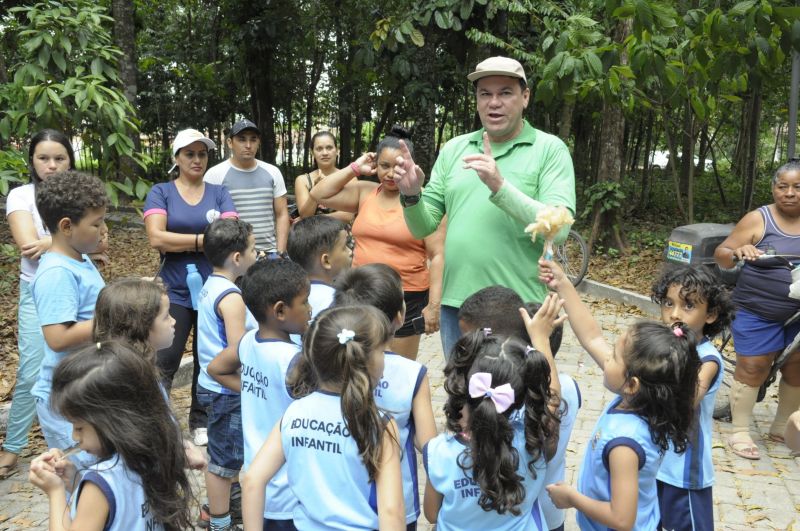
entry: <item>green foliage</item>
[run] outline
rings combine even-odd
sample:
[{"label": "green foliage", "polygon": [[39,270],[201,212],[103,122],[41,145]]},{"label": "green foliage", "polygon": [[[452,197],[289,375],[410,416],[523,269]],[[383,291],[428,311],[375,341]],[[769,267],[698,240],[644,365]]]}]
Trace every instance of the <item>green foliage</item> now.
[{"label": "green foliage", "polygon": [[[133,135],[138,134],[135,112],[120,89],[117,71],[117,59],[121,53],[113,44],[108,27],[112,21],[102,6],[89,0],[75,0],[63,3],[53,0],[44,0],[34,4],[12,8],[2,22],[17,45],[9,73],[10,82],[0,86],[0,138],[7,140],[22,140],[36,130],[48,127],[63,131],[71,136],[80,136],[85,145],[91,146],[92,157],[98,161],[101,174],[106,175],[115,170],[120,156],[131,156],[135,159]],[[11,170],[13,166],[1,165],[0,172]]]},{"label": "green foliage", "polygon": [[597,207],[600,214],[620,208],[625,200],[626,195],[620,183],[615,181],[599,181],[586,189],[583,194],[586,198],[586,204],[582,216],[586,218],[590,217]]},{"label": "green foliage", "polygon": [[4,196],[8,195],[11,183],[22,183],[27,181],[28,167],[24,153],[16,149],[12,148],[5,150],[0,150],[0,195]]}]

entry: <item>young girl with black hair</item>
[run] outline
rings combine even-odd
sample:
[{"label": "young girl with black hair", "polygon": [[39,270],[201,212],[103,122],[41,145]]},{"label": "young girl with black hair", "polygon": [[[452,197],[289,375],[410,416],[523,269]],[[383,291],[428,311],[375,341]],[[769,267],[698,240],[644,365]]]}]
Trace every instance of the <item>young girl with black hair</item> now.
[{"label": "young girl with black hair", "polygon": [[313,368],[314,382],[304,387],[316,390],[292,403],[257,454],[242,480],[244,525],[246,531],[262,530],[264,498],[267,483],[285,463],[291,489],[299,501],[294,511],[293,522],[297,529],[387,530],[400,531],[406,528],[400,465],[399,435],[396,423],[379,411],[372,394],[384,370],[384,350],[391,338],[391,328],[385,316],[372,306],[330,308],[317,316],[304,338],[302,355]]},{"label": "young girl with black hair", "polygon": [[620,336],[612,347],[605,339],[600,328],[561,269],[551,261],[540,260],[540,280],[562,297],[573,330],[581,344],[603,370],[605,387],[618,395],[608,403],[597,423],[589,441],[576,489],[561,482],[546,487],[555,505],[560,508],[575,507],[578,511],[578,523],[581,529],[655,529],[659,527],[660,517],[657,495],[656,476],[665,453],[671,448],[679,454],[686,450],[695,414],[695,399],[700,365],[694,334],[684,323],[664,324],[652,322],[637,322]]},{"label": "young girl with black hair", "polygon": [[[106,342],[91,344],[68,355],[55,369],[51,399],[55,410],[73,424],[73,436],[82,450],[96,457],[97,461],[72,479],[74,471],[60,449],[52,449],[31,462],[29,480],[46,493],[50,503],[49,530],[64,529],[134,531],[158,529],[177,530],[190,527],[189,506],[192,494],[184,468],[185,460],[178,430],[163,399],[153,365],[121,342]],[[71,491],[71,504],[67,505],[67,490]]]},{"label": "young girl with black hair", "polygon": [[[554,366],[548,347],[543,347],[545,354],[514,338],[505,338],[478,330],[463,336],[457,341],[451,361],[457,356],[462,360],[475,360],[465,376],[461,370],[450,370],[444,387],[449,396],[445,409],[449,433],[441,434],[429,442],[423,451],[423,460],[428,476],[424,505],[427,518],[442,530],[488,529],[499,530],[548,530],[536,500],[544,488],[546,461],[554,454],[558,433],[558,420],[553,410],[558,404],[558,379],[552,377]],[[549,334],[543,315],[534,318],[537,337],[547,341]]]}]

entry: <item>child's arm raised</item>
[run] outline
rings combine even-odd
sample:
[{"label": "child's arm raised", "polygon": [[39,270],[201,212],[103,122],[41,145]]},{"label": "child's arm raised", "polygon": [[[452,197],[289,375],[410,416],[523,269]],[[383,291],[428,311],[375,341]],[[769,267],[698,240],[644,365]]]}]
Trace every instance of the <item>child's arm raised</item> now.
[{"label": "child's arm raised", "polygon": [[[543,302],[540,308],[534,316],[530,316],[525,308],[520,308],[519,311],[528,332],[533,347],[544,354],[550,367],[550,388],[553,396],[561,397],[560,381],[556,365],[550,347],[550,337],[555,327],[561,324],[566,320],[567,316],[557,317],[563,305],[556,294],[549,294]],[[553,403],[550,409],[558,409],[558,403]]]},{"label": "child's arm raised", "polygon": [[400,463],[399,433],[395,422],[391,419],[383,433],[381,460],[375,480],[377,495],[377,509],[380,531],[402,531],[406,529],[401,470]]},{"label": "child's arm raised", "polygon": [[431,400],[429,380],[426,373],[421,382],[418,390],[412,401],[412,417],[414,422],[415,432],[414,444],[417,450],[422,451],[423,446],[431,439],[437,435],[437,431],[435,423]]},{"label": "child's arm raised", "polygon": [[231,343],[216,356],[209,364],[207,368],[208,374],[215,380],[227,388],[238,393],[241,393],[241,376],[239,372],[241,365],[238,355],[238,342],[235,344]]},{"label": "child's arm raised", "polygon": [[555,262],[539,259],[540,280],[557,293],[562,298],[569,321],[574,333],[583,347],[592,357],[601,369],[604,368],[605,360],[613,350],[611,345],[606,341],[598,324],[592,316],[589,310],[581,300],[579,295],[560,267]]},{"label": "child's arm raised", "polygon": [[546,486],[547,491],[556,507],[563,509],[574,507],[587,517],[610,528],[624,531],[633,529],[636,519],[638,500],[638,480],[639,458],[632,448],[625,446],[616,446],[609,454],[609,472],[611,483],[611,500],[607,502],[592,499],[580,493],[573,487],[562,482]]},{"label": "child's arm raised", "polygon": [[253,460],[248,470],[241,478],[242,500],[242,512],[245,531],[261,531],[263,527],[264,500],[267,484],[285,463],[285,456],[283,451],[280,428],[281,423],[279,420],[275,425],[269,436]]}]

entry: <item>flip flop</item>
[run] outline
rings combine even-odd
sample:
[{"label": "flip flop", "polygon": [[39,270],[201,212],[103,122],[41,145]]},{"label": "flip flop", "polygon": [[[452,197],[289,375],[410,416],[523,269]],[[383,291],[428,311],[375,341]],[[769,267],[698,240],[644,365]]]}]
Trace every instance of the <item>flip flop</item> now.
[{"label": "flip flop", "polygon": [[768,431],[768,433],[764,435],[764,439],[774,443],[781,444],[785,444],[785,440],[783,436],[778,434],[770,433]]},{"label": "flip flop", "polygon": [[744,435],[748,438],[747,439],[733,440],[733,436],[729,437],[727,444],[733,453],[738,456],[750,460],[760,460],[760,454],[758,448],[752,440],[749,440],[749,436]]}]

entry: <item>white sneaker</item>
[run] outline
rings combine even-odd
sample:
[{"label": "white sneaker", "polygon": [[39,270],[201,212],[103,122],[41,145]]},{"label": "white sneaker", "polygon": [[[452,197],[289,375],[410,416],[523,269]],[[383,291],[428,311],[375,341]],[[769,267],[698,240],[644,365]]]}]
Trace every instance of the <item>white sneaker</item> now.
[{"label": "white sneaker", "polygon": [[193,440],[194,445],[199,446],[207,446],[208,442],[207,428],[197,428],[191,431],[191,436]]}]

